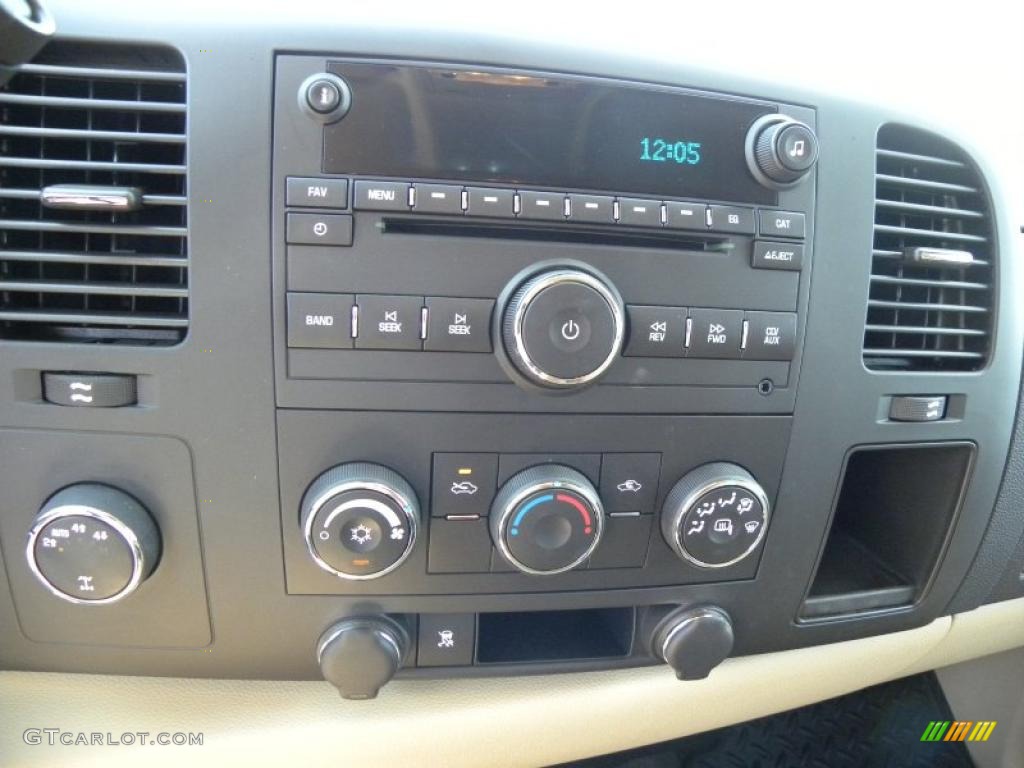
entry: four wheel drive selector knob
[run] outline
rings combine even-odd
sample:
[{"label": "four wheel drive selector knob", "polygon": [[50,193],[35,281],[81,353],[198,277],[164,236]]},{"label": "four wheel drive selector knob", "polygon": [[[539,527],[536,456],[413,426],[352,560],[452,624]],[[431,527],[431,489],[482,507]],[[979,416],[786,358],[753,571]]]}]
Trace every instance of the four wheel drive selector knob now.
[{"label": "four wheel drive selector knob", "polygon": [[696,468],[678,481],[666,497],[661,516],[662,533],[666,542],[683,559],[702,568],[720,568],[736,564],[752,553],[764,537],[769,518],[769,505],[766,493],[749,472],[737,465],[725,462],[715,462]]},{"label": "four wheel drive selector knob", "polygon": [[409,556],[416,539],[420,513],[415,493],[410,485],[397,473],[383,466],[367,463],[351,463],[334,467],[316,478],[304,495],[301,505],[300,520],[309,555],[319,567],[341,578],[353,580],[366,580],[380,577],[394,570]]},{"label": "four wheel drive selector knob", "polygon": [[159,529],[144,506],[132,496],[116,488],[98,483],[80,483],[64,488],[49,499],[37,515],[29,532],[26,551],[29,568],[39,581],[55,596],[69,602],[84,605],[103,605],[117,602],[134,592],[153,571],[161,555],[161,539]]},{"label": "four wheel drive selector knob", "polygon": [[608,279],[585,265],[548,264],[534,268],[532,272],[514,279],[505,292],[504,308],[499,316],[501,348],[507,356],[507,360],[499,356],[513,377],[536,387],[552,390],[578,389],[594,382],[604,374],[621,353],[625,334],[625,314],[623,300]]},{"label": "four wheel drive selector knob", "polygon": [[508,480],[495,497],[490,514],[490,524],[493,541],[501,554],[509,563],[524,573],[539,575],[552,575],[570,570],[584,563],[599,544],[604,524],[604,510],[596,489],[584,475],[569,467],[558,465],[543,465],[522,471]]}]

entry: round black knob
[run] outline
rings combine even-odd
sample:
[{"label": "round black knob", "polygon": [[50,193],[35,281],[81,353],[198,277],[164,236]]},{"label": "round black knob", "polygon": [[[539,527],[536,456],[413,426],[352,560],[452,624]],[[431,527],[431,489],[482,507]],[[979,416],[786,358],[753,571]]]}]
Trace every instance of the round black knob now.
[{"label": "round black knob", "polygon": [[401,476],[386,467],[367,463],[351,463],[335,467],[321,474],[311,485],[303,497],[300,518],[309,554],[319,567],[344,579],[362,580],[380,577],[400,566],[411,552],[417,533],[419,510],[415,492]]},{"label": "round black knob", "polygon": [[768,115],[755,122],[749,130],[747,141],[747,161],[753,175],[766,186],[781,188],[793,186],[808,174],[817,160],[818,145],[815,133],[808,125],[783,115]]},{"label": "round black knob", "polygon": [[728,615],[719,608],[710,606],[678,610],[666,617],[658,626],[652,636],[652,654],[672,666],[679,680],[695,680],[707,677],[711,670],[727,658],[732,650],[734,639],[731,621]]},{"label": "round black knob", "polygon": [[52,594],[69,602],[86,605],[110,604],[129,596],[152,572],[160,556],[161,542],[159,529],[143,505],[129,494],[112,487],[95,483],[80,483],[63,489],[49,499],[37,515],[28,535],[26,554],[31,571]]},{"label": "round black knob", "polygon": [[669,546],[681,557],[695,565],[706,568],[719,568],[736,564],[752,553],[764,537],[769,517],[769,504],[764,490],[746,469],[723,461],[700,466],[679,480],[666,497],[661,518],[662,533]]},{"label": "round black knob", "polygon": [[603,277],[575,268],[553,268],[533,275],[513,290],[502,315],[502,341],[510,360],[518,373],[534,385],[554,389],[579,388],[594,382],[606,372],[621,352],[624,335],[624,305],[616,290]]},{"label": "round black knob", "polygon": [[497,549],[510,564],[524,573],[539,575],[551,575],[567,571],[585,562],[595,549],[603,532],[604,512],[598,493],[588,479],[576,470],[560,465],[547,465],[527,469],[514,476],[500,489],[493,502],[490,515],[491,533]]},{"label": "round black knob", "polygon": [[299,107],[308,116],[321,123],[331,123],[342,119],[348,112],[352,103],[352,95],[350,87],[344,79],[332,73],[319,73],[306,78],[299,87],[298,96]]},{"label": "round black knob", "polygon": [[338,689],[342,697],[348,699],[374,699],[381,688],[394,677],[408,652],[410,644],[408,634],[399,623],[383,616],[349,618],[334,624],[323,633],[317,644],[317,660],[324,678]]}]

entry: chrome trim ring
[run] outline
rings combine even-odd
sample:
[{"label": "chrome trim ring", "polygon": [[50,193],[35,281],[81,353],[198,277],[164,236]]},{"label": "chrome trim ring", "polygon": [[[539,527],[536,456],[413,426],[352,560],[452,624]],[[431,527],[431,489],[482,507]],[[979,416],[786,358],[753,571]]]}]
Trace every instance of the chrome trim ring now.
[{"label": "chrome trim ring", "polygon": [[[118,518],[102,509],[86,505],[74,504],[67,504],[55,507],[39,515],[29,532],[26,548],[26,555],[30,569],[35,576],[53,595],[73,604],[84,605],[106,605],[118,602],[135,591],[144,578],[147,565],[144,550],[135,532]],[[40,534],[45,527],[57,519],[71,516],[81,516],[101,521],[115,530],[128,547],[132,557],[132,574],[127,584],[119,592],[106,598],[92,600],[79,598],[64,592],[53,585],[41,571],[35,557],[35,544]]]},{"label": "chrome trim ring", "polygon": [[[393,571],[405,562],[411,553],[416,540],[418,529],[416,506],[407,496],[390,485],[384,483],[354,479],[332,485],[311,503],[303,525],[303,535],[308,553],[318,567],[343,579],[357,581],[365,581],[381,577]],[[392,564],[381,570],[365,574],[349,574],[336,569],[328,563],[317,553],[313,538],[313,523],[321,508],[333,497],[349,491],[360,491],[377,493],[386,497],[397,505],[405,517],[409,533],[406,539],[406,548],[400,557]]]},{"label": "chrome trim ring", "polygon": [[[564,573],[577,567],[589,558],[598,545],[603,534],[604,520],[604,510],[600,498],[589,482],[585,485],[573,480],[551,480],[532,483],[517,491],[501,510],[497,525],[500,535],[496,536],[496,544],[503,557],[517,569],[527,574],[544,576]],[[552,570],[541,570],[532,568],[522,563],[511,552],[506,541],[508,520],[521,502],[530,495],[547,490],[569,490],[583,497],[593,510],[595,519],[595,530],[593,540],[585,552],[571,563],[561,568]]]},{"label": "chrome trim ring", "polygon": [[[673,511],[673,536],[669,543],[678,555],[696,566],[703,568],[724,568],[736,564],[744,559],[758,547],[766,534],[769,520],[769,503],[763,488],[752,478],[741,475],[724,476],[702,484],[693,491],[689,492]],[[724,487],[739,487],[751,493],[761,505],[762,513],[762,524],[759,533],[747,549],[731,560],[721,563],[707,563],[692,555],[686,548],[682,540],[683,524],[689,512],[698,499],[705,494]]]},{"label": "chrome trim ring", "polygon": [[[624,313],[617,298],[603,281],[581,270],[569,269],[559,269],[538,275],[528,280],[513,297],[515,304],[512,318],[513,350],[515,357],[526,369],[526,373],[537,382],[556,387],[567,387],[580,386],[596,380],[612,365],[621,352],[625,330],[625,320]],[[574,283],[586,286],[597,292],[606,303],[612,313],[615,332],[611,349],[607,357],[592,371],[581,376],[569,378],[557,377],[542,370],[530,356],[526,347],[523,328],[527,309],[540,293],[549,288],[564,283]]]}]

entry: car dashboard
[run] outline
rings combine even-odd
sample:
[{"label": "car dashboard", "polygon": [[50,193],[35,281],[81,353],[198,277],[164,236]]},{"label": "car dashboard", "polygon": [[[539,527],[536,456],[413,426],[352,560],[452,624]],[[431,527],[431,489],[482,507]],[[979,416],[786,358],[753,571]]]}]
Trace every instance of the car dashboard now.
[{"label": "car dashboard", "polygon": [[[200,723],[210,731],[263,738],[289,725],[268,713],[284,710],[316,759],[335,725],[352,739],[334,748],[373,764],[416,759],[416,740],[441,733],[438,763],[481,764],[473,749],[508,749],[508,764],[551,764],[702,730],[1024,643],[1024,517],[1021,513],[1022,205],[1017,104],[981,120],[980,104],[1006,98],[1020,67],[963,95],[964,109],[928,109],[953,88],[916,71],[902,89],[879,62],[815,73],[813,59],[831,60],[822,38],[801,59],[761,53],[765,30],[739,32],[727,50],[626,24],[590,23],[574,41],[515,18],[500,32],[472,14],[443,25],[423,8],[309,12],[156,3],[122,16],[109,4],[48,3],[57,28],[29,60],[0,67],[0,290],[0,691],[22,725],[65,697],[72,672],[71,711],[111,711],[126,697],[168,701],[137,721]],[[550,737],[524,744],[498,727],[511,719]],[[589,724],[556,736],[555,720],[582,706]],[[913,73],[913,56],[902,50],[892,66]]]}]

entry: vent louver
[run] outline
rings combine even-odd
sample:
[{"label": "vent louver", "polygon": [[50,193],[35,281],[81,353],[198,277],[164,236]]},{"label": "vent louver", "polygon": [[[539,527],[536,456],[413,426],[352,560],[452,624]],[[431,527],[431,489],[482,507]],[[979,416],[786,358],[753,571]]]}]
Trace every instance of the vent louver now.
[{"label": "vent louver", "polygon": [[0,93],[0,338],[45,341],[144,344],[175,344],[184,337],[188,324],[188,281],[185,64],[178,52],[163,48],[58,42],[50,43],[32,63],[21,66]]},{"label": "vent louver", "polygon": [[863,354],[866,367],[877,370],[936,371],[969,371],[983,368],[988,358],[994,309],[995,254],[987,194],[978,171],[958,147],[932,134],[897,125],[886,125],[879,130],[876,154],[876,190],[874,239],[870,290]]}]

